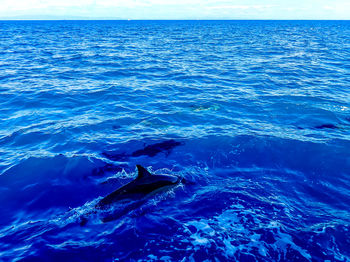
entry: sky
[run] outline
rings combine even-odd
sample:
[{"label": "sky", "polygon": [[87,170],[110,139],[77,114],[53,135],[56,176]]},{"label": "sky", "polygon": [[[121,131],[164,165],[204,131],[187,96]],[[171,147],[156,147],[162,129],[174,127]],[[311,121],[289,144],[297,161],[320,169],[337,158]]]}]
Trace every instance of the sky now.
[{"label": "sky", "polygon": [[0,19],[170,19],[270,19],[323,19],[350,20],[350,0],[230,0],[232,1],[224,0],[0,0]]}]

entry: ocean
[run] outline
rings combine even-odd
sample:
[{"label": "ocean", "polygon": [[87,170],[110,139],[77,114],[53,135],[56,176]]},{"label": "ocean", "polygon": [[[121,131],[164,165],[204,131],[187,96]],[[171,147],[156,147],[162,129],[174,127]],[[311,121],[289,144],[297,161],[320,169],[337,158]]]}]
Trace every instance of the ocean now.
[{"label": "ocean", "polygon": [[[350,261],[350,21],[0,21],[0,261],[276,261]],[[97,209],[96,204],[105,196],[135,178],[137,163],[155,174],[169,174],[183,178],[183,182],[134,199],[114,203],[105,210]]]}]

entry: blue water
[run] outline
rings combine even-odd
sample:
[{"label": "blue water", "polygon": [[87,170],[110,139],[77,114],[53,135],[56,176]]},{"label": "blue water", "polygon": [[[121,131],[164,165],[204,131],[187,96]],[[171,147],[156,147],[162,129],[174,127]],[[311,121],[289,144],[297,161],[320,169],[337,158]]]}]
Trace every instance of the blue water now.
[{"label": "blue water", "polygon": [[[32,21],[1,21],[0,30],[0,261],[205,261],[350,261],[350,22],[346,21]],[[141,164],[155,174],[166,173],[185,178],[185,182],[130,202],[116,203],[108,210],[96,210],[95,205],[102,197],[136,177],[135,164]],[[128,210],[110,222],[104,222],[104,217],[121,209]]]}]

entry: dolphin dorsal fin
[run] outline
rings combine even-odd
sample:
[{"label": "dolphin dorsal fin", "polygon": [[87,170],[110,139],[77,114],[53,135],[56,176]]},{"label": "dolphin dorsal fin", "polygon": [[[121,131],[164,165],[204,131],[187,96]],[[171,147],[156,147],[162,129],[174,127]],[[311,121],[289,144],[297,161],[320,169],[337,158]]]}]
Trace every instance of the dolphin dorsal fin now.
[{"label": "dolphin dorsal fin", "polygon": [[136,165],[138,170],[138,174],[137,179],[145,178],[146,177],[151,176],[151,173],[146,170],[145,168],[140,165]]}]

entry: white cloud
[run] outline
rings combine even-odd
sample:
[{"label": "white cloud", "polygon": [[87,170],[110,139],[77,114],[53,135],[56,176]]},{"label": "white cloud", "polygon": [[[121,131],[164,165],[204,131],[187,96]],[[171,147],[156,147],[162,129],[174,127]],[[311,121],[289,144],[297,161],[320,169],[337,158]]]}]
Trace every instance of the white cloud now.
[{"label": "white cloud", "polygon": [[217,9],[215,10],[222,9],[231,9],[246,10],[253,9],[258,10],[271,8],[274,6],[272,5],[220,5],[216,6],[210,6],[205,8],[210,9]]},{"label": "white cloud", "polygon": [[338,12],[349,12],[349,16],[350,14],[350,2],[348,3],[344,3],[340,4],[335,3],[332,5],[326,5],[323,7],[324,9]]}]

